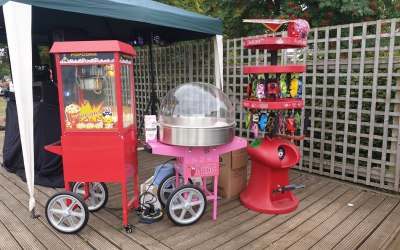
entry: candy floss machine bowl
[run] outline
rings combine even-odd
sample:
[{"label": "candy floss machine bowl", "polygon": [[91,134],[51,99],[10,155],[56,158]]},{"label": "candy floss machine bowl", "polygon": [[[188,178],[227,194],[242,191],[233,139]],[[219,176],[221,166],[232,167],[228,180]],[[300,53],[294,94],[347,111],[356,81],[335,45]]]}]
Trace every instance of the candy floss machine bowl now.
[{"label": "candy floss machine bowl", "polygon": [[232,141],[234,137],[234,130],[236,125],[234,108],[228,97],[221,90],[210,84],[198,82],[182,84],[168,92],[168,93],[161,102],[159,120],[159,140],[166,144],[182,146],[213,146],[226,144]]}]

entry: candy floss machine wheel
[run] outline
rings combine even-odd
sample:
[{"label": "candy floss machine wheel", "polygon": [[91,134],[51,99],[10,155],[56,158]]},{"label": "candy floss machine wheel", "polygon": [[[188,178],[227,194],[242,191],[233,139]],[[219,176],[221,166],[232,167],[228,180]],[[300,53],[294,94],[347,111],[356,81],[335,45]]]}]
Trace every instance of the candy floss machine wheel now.
[{"label": "candy floss machine wheel", "polygon": [[166,95],[161,104],[161,110],[159,118],[159,141],[166,144],[181,146],[213,146],[226,144],[232,141],[234,134],[235,124],[236,126],[234,109],[228,97],[221,91],[211,84],[197,82],[184,84],[177,87],[172,90]]},{"label": "candy floss machine wheel", "polygon": [[[161,102],[159,118],[159,137],[157,142],[147,142],[148,146],[153,154],[176,156],[175,171],[175,176],[169,175],[161,183],[168,183],[161,192],[163,201],[169,218],[175,225],[184,226],[196,223],[204,214],[208,201],[213,201],[213,220],[216,220],[217,212],[217,190],[219,170],[219,155],[237,149],[247,147],[247,142],[233,135],[236,123],[234,108],[227,95],[213,85],[200,82],[181,84],[170,91]],[[214,178],[212,191],[207,189],[207,177]],[[197,179],[197,186],[192,180]]]}]

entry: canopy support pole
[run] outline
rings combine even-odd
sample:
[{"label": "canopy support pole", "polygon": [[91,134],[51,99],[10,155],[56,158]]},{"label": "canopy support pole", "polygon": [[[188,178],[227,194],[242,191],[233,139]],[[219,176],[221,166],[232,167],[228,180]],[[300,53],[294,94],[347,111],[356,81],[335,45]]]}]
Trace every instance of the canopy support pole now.
[{"label": "canopy support pole", "polygon": [[15,92],[18,119],[25,172],[29,195],[29,210],[35,214],[34,210],[36,202],[34,196],[34,151],[33,128],[33,106],[32,83],[32,33],[31,28],[32,18],[31,5],[19,3],[12,1],[8,1],[3,7],[4,19],[7,33],[7,37],[11,67]]},{"label": "canopy support pole", "polygon": [[215,83],[216,87],[223,90],[223,36],[221,35],[217,35],[213,37],[214,47],[214,56],[215,64],[214,62],[215,79]]}]

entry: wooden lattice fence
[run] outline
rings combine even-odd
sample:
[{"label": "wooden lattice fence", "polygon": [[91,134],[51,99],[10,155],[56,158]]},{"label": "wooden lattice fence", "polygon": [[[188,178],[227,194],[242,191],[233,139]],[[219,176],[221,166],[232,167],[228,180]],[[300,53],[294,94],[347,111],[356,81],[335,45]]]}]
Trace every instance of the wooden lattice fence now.
[{"label": "wooden lattice fence", "polygon": [[[279,52],[279,62],[284,65],[291,64],[305,64],[308,70],[301,76],[304,84],[303,95],[305,106],[302,113],[307,115],[311,118],[310,136],[299,144],[303,157],[297,169],[388,190],[399,192],[400,162],[400,77],[400,19],[387,20],[326,27],[312,29],[308,37],[308,48],[299,50],[284,50]],[[198,43],[189,43],[154,49],[155,75],[158,96],[162,98],[169,89],[184,82],[195,81],[213,82],[213,50],[211,41],[206,40]],[[243,48],[243,38],[227,40],[224,45],[224,90],[230,97],[236,108],[237,134],[251,141],[254,136],[245,126],[246,111],[240,106],[247,88],[248,76],[243,74],[243,65],[269,65],[270,54],[265,51],[252,51]],[[138,114],[143,115],[150,95],[150,80],[147,48],[139,51],[136,66],[136,91]]]}]

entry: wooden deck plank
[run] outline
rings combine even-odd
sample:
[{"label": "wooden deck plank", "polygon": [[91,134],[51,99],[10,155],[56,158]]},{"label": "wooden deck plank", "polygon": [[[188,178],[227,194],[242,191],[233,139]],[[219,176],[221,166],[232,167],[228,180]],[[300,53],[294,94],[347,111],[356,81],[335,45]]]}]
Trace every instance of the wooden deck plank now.
[{"label": "wooden deck plank", "polygon": [[[70,249],[70,247],[66,245],[63,241],[60,241],[60,238],[53,234],[51,230],[43,223],[42,224],[40,220],[29,218],[25,219],[21,219],[21,223],[32,231],[35,232],[35,236],[44,246],[48,246],[57,245],[57,249]],[[29,214],[26,209],[21,202],[11,195],[7,190],[0,186],[0,192],[2,197],[7,201],[4,205],[11,211],[13,215],[19,218],[23,218]],[[22,202],[25,202],[24,199]]]},{"label": "wooden deck plank", "polygon": [[[138,246],[138,248],[159,249],[168,249],[166,246],[154,239],[148,235],[136,229],[133,234],[126,234],[122,227],[122,210],[119,209],[118,211],[121,215],[121,217],[116,216],[107,211],[107,209],[103,209],[95,213],[90,213],[88,225],[83,230],[77,234],[83,239],[86,245],[88,244],[92,245],[91,241],[95,240],[99,237],[104,237],[99,241],[101,242],[105,240],[107,241],[111,241],[107,234],[112,234],[116,233],[124,235],[131,242],[130,247]],[[118,237],[120,239],[113,240],[111,248],[116,246],[128,244],[125,239]],[[101,220],[107,223],[109,228],[109,232],[103,233],[104,226],[99,229],[95,225],[104,223],[100,221],[95,220]],[[37,188],[42,191],[50,195],[54,192],[51,188],[42,187],[38,186]],[[131,217],[136,214],[130,212],[130,216],[129,220],[135,227],[138,221],[136,215],[136,221]],[[86,228],[87,227],[89,231],[94,230],[97,234],[87,236],[83,233]],[[96,248],[105,249],[110,243],[106,243],[105,245],[97,244],[93,246]],[[43,198],[48,200],[48,195]],[[60,234],[63,236],[65,234]]]},{"label": "wooden deck plank", "polygon": [[[138,222],[138,216],[132,211],[129,215],[129,221],[133,224],[135,228],[133,234],[124,234],[128,237],[135,242],[148,249],[171,249],[166,246],[138,228],[139,223]],[[122,222],[121,218],[110,212],[106,209],[102,209],[98,214],[96,212],[96,216],[108,223],[112,229],[112,230],[116,230],[116,228],[120,227]],[[120,233],[126,233],[123,229]]]},{"label": "wooden deck plank", "polygon": [[[243,223],[238,225],[234,227],[229,228],[229,230],[216,234],[207,236],[210,238],[193,247],[192,249],[212,249],[217,247],[223,244],[244,234],[252,229],[278,215],[258,213],[259,214]],[[329,182],[315,178],[311,177],[306,183],[306,185],[310,185],[310,187],[303,190],[296,195],[299,200],[301,200],[300,204],[306,199],[311,196],[319,190]]]},{"label": "wooden deck plank", "polygon": [[21,249],[22,250],[22,248],[20,245],[11,233],[7,230],[6,225],[5,226],[1,220],[0,221],[0,247],[6,249],[13,249],[17,250]]},{"label": "wooden deck plank", "polygon": [[[373,193],[371,192],[361,192],[353,199],[349,203],[345,205],[332,216],[327,219],[321,223],[315,228],[310,232],[305,235],[299,240],[290,246],[288,249],[294,250],[301,249],[308,249],[318,242],[321,238],[327,234],[343,221],[347,221],[349,216],[357,211],[359,207],[360,207],[372,197]],[[353,207],[349,206],[348,204],[353,204]]]},{"label": "wooden deck plank", "polygon": [[[170,245],[166,243],[170,242],[169,238],[179,234],[185,234],[186,232],[190,227],[179,226],[175,226],[172,222],[171,223],[166,215],[163,220],[168,220],[168,224],[172,226],[167,229],[169,230],[157,231],[156,234],[158,235],[154,235],[152,236],[158,239],[165,244]],[[226,217],[226,213],[230,214],[232,214],[228,212],[230,211],[237,208],[241,205],[239,200],[235,199],[228,202],[220,206],[218,206],[218,214],[217,221],[223,214],[225,218]],[[210,222],[212,222],[212,204],[208,202],[206,211],[202,218],[197,222],[195,227],[198,227],[205,223]],[[176,242],[171,245],[173,246]]]},{"label": "wooden deck plank", "polygon": [[345,192],[349,190],[349,186],[341,185],[343,186],[338,186],[325,196],[310,206],[306,209],[302,211],[295,216],[285,221],[281,224],[273,229],[267,232],[263,235],[257,239],[245,246],[251,249],[258,249],[263,248],[268,245],[282,237],[286,235],[291,233],[292,230],[296,228],[326,207],[333,202],[342,196]]},{"label": "wooden deck plank", "polygon": [[[210,238],[210,235],[217,235],[222,233],[228,230],[233,227],[245,222],[255,216],[259,214],[259,213],[249,210],[241,205],[231,210],[219,215],[216,221],[207,220],[200,224],[198,223],[190,227],[178,234],[172,235],[163,241],[166,244],[170,246],[174,246],[174,249],[187,249],[201,243],[201,242]],[[292,177],[301,183],[309,179],[305,178],[301,178],[293,174]],[[187,238],[191,238],[190,242]]]},{"label": "wooden deck plank", "polygon": [[295,242],[299,240],[323,222],[340,210],[344,206],[345,206],[361,192],[361,190],[352,188],[349,190],[322,210],[310,218],[302,224],[285,235],[278,240],[270,244],[266,249],[285,249]]},{"label": "wooden deck plank", "polygon": [[370,199],[357,209],[357,213],[352,213],[347,219],[343,221],[336,227],[314,245],[311,249],[316,249],[314,250],[325,248],[331,249],[334,247],[353,230],[363,220],[385,199],[384,195],[374,193]]},{"label": "wooden deck plank", "polygon": [[395,209],[391,211],[387,218],[380,224],[378,228],[374,230],[374,231],[359,248],[360,250],[377,249],[385,249],[388,247],[388,243],[392,241],[396,236],[400,230],[400,204],[398,204]]},{"label": "wooden deck plank", "polygon": [[[51,231],[51,233],[56,235],[59,240],[59,244],[64,243],[68,246],[73,246],[80,249],[92,249],[89,245],[84,242],[78,235],[72,234],[62,234],[56,231],[49,225],[47,220],[45,216],[44,207],[40,201],[43,200],[43,201],[48,199],[48,196],[44,195],[38,188],[42,188],[44,187],[36,186],[35,188],[36,208],[36,213],[41,216],[36,219],[31,219],[29,215],[28,208],[28,201],[27,203],[29,197],[26,191],[26,184],[20,180],[18,176],[9,173],[1,169],[0,172],[0,182],[2,187],[8,190],[12,191],[12,195],[19,201],[22,203],[18,206],[12,208],[14,209],[19,209],[19,206],[23,211],[25,208],[25,214],[22,214],[20,218],[27,220],[33,220],[33,223],[38,223],[37,221],[47,226]],[[50,190],[52,188],[45,188]]]},{"label": "wooden deck plank", "polygon": [[[349,249],[360,246],[365,249],[382,249],[395,246],[394,238],[398,240],[400,224],[397,220],[400,215],[400,201],[399,197],[385,195],[311,175],[294,170],[290,172],[291,183],[305,183],[306,189],[294,191],[300,200],[299,208],[292,213],[279,215],[268,215],[249,210],[242,206],[238,198],[218,200],[218,216],[216,222],[211,219],[211,201],[202,219],[195,224],[187,227],[175,226],[166,216],[162,221],[151,224],[140,224],[135,210],[130,211],[129,220],[135,227],[133,234],[128,234],[122,229],[121,188],[120,183],[107,183],[110,196],[106,208],[90,215],[88,224],[80,233],[70,235],[57,232],[48,223],[44,215],[44,206],[51,195],[64,189],[35,186],[36,212],[42,215],[39,219],[31,220],[27,209],[28,199],[26,184],[19,177],[0,168],[0,231],[0,249],[45,249],[49,248],[66,249],[154,249],[158,250],[171,249],[233,249],[242,248],[251,249],[262,248],[285,249],[332,248]],[[153,175],[156,166],[163,163],[172,157],[157,156],[141,151],[139,155],[139,181],[143,182]],[[129,199],[133,192],[133,182],[128,182]],[[347,203],[354,203],[352,208]]]},{"label": "wooden deck plank", "polygon": [[[160,240],[166,238],[164,237],[168,237],[169,233],[179,233],[185,230],[188,227],[183,227],[175,226],[168,218],[166,214],[164,214],[164,216],[163,220],[157,223],[151,224],[150,225],[146,224],[138,224],[139,229],[140,228],[147,233]],[[220,200],[222,201],[217,204],[220,211],[223,206],[232,202],[233,201],[227,200]],[[211,209],[212,206],[207,206],[205,214],[206,213],[210,213]],[[205,217],[206,218],[209,218],[203,214],[203,218],[201,218],[199,222],[203,221]],[[233,206],[237,206],[238,204],[233,203],[227,206],[229,206],[229,207]],[[228,208],[224,208],[223,210],[227,209]],[[168,234],[165,233],[168,232]]]},{"label": "wooden deck plank", "polygon": [[30,230],[30,229],[25,226],[22,222],[20,218],[16,217],[9,208],[7,208],[3,202],[0,202],[0,220],[6,228],[13,236],[23,249],[45,249],[47,248],[43,245],[41,243]]},{"label": "wooden deck plank", "polygon": [[338,183],[326,183],[321,190],[313,195],[306,198],[302,200],[297,210],[290,213],[285,214],[281,214],[274,217],[251,229],[237,237],[221,245],[216,249],[238,249],[246,246],[261,236],[277,227],[286,221],[295,216],[304,210],[309,208],[314,203],[335,190],[338,186]]},{"label": "wooden deck plank", "polygon": [[397,198],[387,197],[384,201],[369,214],[366,218],[362,220],[360,224],[345,237],[340,243],[336,245],[334,249],[340,250],[343,249],[358,249],[363,242],[382,222],[391,212],[396,206],[399,202]]}]

